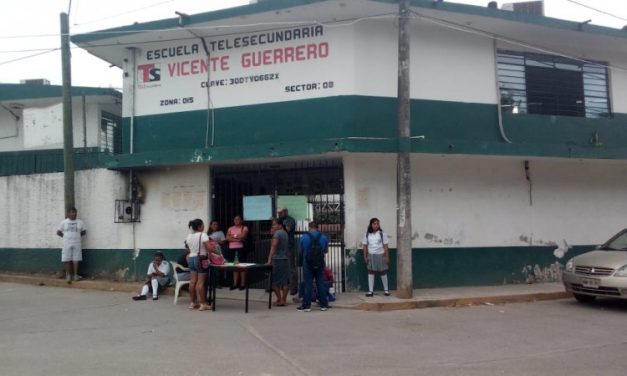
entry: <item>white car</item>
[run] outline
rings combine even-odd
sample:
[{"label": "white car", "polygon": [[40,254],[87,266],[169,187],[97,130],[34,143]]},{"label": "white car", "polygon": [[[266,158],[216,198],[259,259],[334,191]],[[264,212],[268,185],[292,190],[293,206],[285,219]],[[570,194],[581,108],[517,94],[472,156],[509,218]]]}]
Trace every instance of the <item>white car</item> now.
[{"label": "white car", "polygon": [[572,258],[566,264],[562,276],[562,280],[567,291],[571,292],[579,302],[589,302],[598,297],[605,297],[627,299],[627,229],[624,229],[605,243],[594,250]]}]

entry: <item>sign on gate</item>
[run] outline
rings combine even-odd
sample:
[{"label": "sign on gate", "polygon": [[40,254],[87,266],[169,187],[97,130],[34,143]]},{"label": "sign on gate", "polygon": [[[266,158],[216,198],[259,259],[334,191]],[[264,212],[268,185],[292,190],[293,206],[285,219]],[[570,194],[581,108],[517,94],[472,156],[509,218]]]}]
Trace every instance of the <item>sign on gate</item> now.
[{"label": "sign on gate", "polygon": [[277,201],[277,213],[279,208],[286,207],[288,210],[290,216],[297,220],[311,220],[310,216],[308,215],[309,211],[309,205],[307,201],[307,196],[278,196]]},{"label": "sign on gate", "polygon": [[243,209],[244,220],[246,221],[269,220],[272,216],[272,196],[268,195],[264,195],[262,196],[243,196]]}]

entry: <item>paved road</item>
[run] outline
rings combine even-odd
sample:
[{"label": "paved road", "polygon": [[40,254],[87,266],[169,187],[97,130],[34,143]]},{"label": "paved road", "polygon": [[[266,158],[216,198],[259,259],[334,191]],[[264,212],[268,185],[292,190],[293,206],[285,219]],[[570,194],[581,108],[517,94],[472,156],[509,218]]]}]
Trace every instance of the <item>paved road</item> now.
[{"label": "paved road", "polygon": [[386,312],[371,312],[339,309],[298,313],[293,305],[268,311],[263,303],[252,301],[249,314],[244,314],[242,301],[222,301],[217,312],[188,312],[184,300],[174,307],[170,296],[158,301],[133,302],[128,294],[120,293],[0,283],[0,375],[317,375],[622,375],[627,373],[627,303],[608,301],[593,305],[580,305],[573,300],[458,308],[439,308]]}]

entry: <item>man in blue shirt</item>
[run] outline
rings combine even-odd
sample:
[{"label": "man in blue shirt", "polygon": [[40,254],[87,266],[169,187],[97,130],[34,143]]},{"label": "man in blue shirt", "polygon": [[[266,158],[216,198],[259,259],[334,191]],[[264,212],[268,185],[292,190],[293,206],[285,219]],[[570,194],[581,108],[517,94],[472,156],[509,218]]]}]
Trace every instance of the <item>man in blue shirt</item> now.
[{"label": "man in blue shirt", "polygon": [[[300,246],[303,253],[303,266],[304,294],[302,304],[297,309],[298,311],[311,312],[311,305],[313,281],[315,279],[317,291],[321,292],[325,291],[323,274],[324,266],[324,257],[328,250],[328,240],[326,236],[318,231],[318,226],[316,222],[309,222],[309,232],[303,235],[300,240]],[[321,312],[328,310],[328,302],[326,294],[319,293],[318,298]],[[319,260],[311,257],[316,251],[320,253]]]}]

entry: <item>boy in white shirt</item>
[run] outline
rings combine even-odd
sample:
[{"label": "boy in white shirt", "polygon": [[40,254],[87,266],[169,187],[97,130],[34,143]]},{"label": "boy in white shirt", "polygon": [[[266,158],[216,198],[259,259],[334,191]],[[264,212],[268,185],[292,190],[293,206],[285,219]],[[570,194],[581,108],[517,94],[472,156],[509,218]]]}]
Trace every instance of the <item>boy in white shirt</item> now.
[{"label": "boy in white shirt", "polygon": [[65,266],[66,280],[69,283],[80,280],[81,278],[78,274],[79,261],[82,261],[82,246],[81,239],[86,233],[86,225],[79,219],[77,219],[77,209],[73,207],[68,210],[66,219],[61,222],[57,231],[57,235],[63,239],[63,242],[61,258]]},{"label": "boy in white shirt", "polygon": [[168,276],[170,269],[170,263],[164,260],[163,252],[157,251],[154,256],[153,262],[151,262],[148,268],[146,281],[142,287],[139,295],[133,297],[133,300],[147,300],[146,294],[150,291],[152,292],[152,300],[158,300],[158,292],[167,286],[169,282],[169,278]]}]

